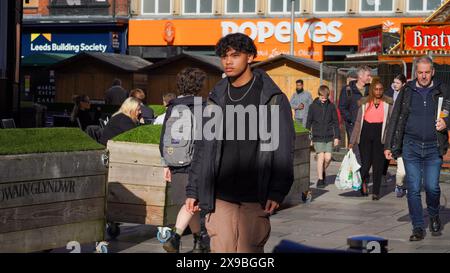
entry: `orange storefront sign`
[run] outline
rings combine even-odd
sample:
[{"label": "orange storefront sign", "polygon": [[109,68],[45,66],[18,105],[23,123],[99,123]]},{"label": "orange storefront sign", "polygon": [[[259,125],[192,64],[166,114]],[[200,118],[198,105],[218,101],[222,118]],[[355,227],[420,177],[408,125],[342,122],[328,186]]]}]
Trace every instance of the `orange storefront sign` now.
[{"label": "orange storefront sign", "polygon": [[426,50],[450,50],[450,24],[402,24],[402,38],[403,50],[419,50],[417,51]]},{"label": "orange storefront sign", "polygon": [[[219,19],[185,19],[163,20],[129,20],[129,46],[163,46],[168,45],[167,36],[163,34],[167,32],[167,23],[172,23],[171,28],[176,29],[176,34],[170,44],[176,46],[214,46],[221,37],[232,32],[242,32],[248,34],[255,42],[258,49],[258,60],[263,60],[283,53],[288,54],[290,42],[290,30],[291,26],[289,18],[277,19],[234,19],[223,18]],[[421,18],[326,18],[296,19],[294,29],[295,55],[321,61],[323,56],[322,46],[327,45],[358,45],[359,29],[376,25],[383,24],[383,31],[398,32],[402,23],[413,23],[421,21]]]}]

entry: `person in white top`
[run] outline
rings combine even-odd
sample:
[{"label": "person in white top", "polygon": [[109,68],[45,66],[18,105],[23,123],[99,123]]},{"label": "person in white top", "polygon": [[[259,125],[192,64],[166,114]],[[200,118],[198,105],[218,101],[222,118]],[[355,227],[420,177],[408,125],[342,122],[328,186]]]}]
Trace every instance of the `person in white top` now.
[{"label": "person in white top", "polygon": [[[166,108],[171,99],[177,98],[176,97],[176,95],[172,93],[168,93],[163,96],[163,104]],[[165,117],[165,113],[164,113],[160,115],[154,120],[153,125],[162,125],[164,121]]]}]

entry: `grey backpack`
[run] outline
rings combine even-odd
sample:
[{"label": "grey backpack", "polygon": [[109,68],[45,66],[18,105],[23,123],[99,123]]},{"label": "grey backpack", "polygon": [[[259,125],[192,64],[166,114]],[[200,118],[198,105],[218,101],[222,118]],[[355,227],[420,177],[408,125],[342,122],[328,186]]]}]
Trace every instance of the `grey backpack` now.
[{"label": "grey backpack", "polygon": [[175,105],[172,109],[171,116],[166,120],[163,142],[163,157],[169,167],[182,167],[190,165],[193,157],[194,149],[194,142],[195,126],[194,117],[189,107],[185,105]]}]

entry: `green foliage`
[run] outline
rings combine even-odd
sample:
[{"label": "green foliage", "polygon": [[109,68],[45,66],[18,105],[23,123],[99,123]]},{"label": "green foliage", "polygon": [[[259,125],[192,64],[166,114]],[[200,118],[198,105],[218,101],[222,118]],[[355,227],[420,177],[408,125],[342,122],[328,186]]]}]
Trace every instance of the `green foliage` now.
[{"label": "green foliage", "polygon": [[310,131],[308,130],[307,129],[303,127],[303,125],[298,123],[294,121],[294,126],[296,134],[297,133],[305,133]]},{"label": "green foliage", "polygon": [[140,126],[132,130],[123,133],[115,137],[113,140],[116,141],[130,142],[148,144],[160,144],[160,137],[162,129],[162,125],[143,125],[145,126]]},{"label": "green foliage", "polygon": [[100,150],[105,148],[103,145],[99,144],[78,128],[29,128],[23,129],[0,129],[0,155],[24,154],[37,153],[64,152],[94,150]]},{"label": "green foliage", "polygon": [[155,117],[156,116],[158,116],[166,112],[166,107],[162,105],[149,105],[147,106],[151,108],[152,109],[153,109]]}]

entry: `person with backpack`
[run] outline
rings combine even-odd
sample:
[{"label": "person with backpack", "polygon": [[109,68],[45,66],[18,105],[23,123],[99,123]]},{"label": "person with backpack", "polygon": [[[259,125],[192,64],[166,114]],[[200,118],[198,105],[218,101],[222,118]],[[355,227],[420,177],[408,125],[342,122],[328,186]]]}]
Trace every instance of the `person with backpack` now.
[{"label": "person with backpack", "polygon": [[370,67],[365,66],[361,66],[356,71],[358,78],[342,88],[339,98],[339,109],[342,116],[344,120],[347,134],[349,141],[351,137],[359,106],[358,105],[358,101],[363,97],[367,96],[369,92],[369,86],[372,80],[371,71]]},{"label": "person with backpack", "polygon": [[[178,213],[175,226],[171,231],[170,239],[163,244],[163,248],[168,252],[178,253],[180,250],[180,243],[181,237],[188,225],[194,237],[194,246],[192,252],[197,253],[209,252],[209,247],[206,241],[205,234],[201,234],[200,213],[198,212],[192,213],[187,210],[185,205],[186,195],[186,186],[188,182],[188,177],[192,159],[194,152],[194,132],[195,132],[193,115],[195,106],[202,108],[202,98],[199,99],[200,104],[196,105],[195,97],[201,90],[204,84],[206,77],[206,73],[200,69],[188,67],[179,72],[177,76],[176,81],[179,96],[168,103],[160,140],[160,151],[164,168],[164,179],[171,184],[169,188],[169,195],[175,203],[182,206]],[[179,132],[178,124],[182,124],[181,130],[187,129],[187,137],[174,136],[174,132]]]},{"label": "person with backpack", "polygon": [[277,209],[291,188],[294,179],[293,170],[295,132],[289,100],[267,73],[259,69],[252,70],[250,65],[258,53],[253,40],[243,33],[233,33],[221,38],[216,46],[216,53],[220,58],[226,77],[218,82],[208,96],[208,104],[205,109],[206,113],[212,113],[203,117],[204,130],[210,125],[210,121],[217,121],[219,128],[215,137],[203,139],[195,142],[195,151],[189,175],[189,181],[186,191],[187,195],[186,206],[191,213],[201,210],[206,212],[206,226],[211,242],[211,252],[244,253],[262,253],[269,237],[271,228],[269,216]]},{"label": "person with backpack", "polygon": [[317,187],[322,188],[326,186],[326,170],[330,163],[331,162],[333,146],[339,145],[340,134],[336,106],[329,100],[330,90],[326,85],[321,85],[318,90],[319,97],[314,100],[309,110],[306,126],[307,130],[312,130],[312,140],[314,144],[314,148],[317,155],[317,172],[318,176]]}]

